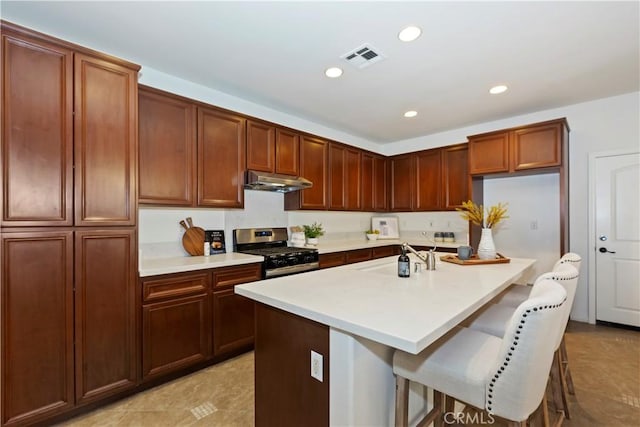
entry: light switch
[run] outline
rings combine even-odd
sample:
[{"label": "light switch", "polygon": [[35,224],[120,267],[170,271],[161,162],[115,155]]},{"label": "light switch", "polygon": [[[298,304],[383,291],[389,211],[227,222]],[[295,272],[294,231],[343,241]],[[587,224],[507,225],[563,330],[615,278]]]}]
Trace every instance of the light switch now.
[{"label": "light switch", "polygon": [[311,350],[311,376],[321,382],[323,382],[323,356],[315,351]]}]

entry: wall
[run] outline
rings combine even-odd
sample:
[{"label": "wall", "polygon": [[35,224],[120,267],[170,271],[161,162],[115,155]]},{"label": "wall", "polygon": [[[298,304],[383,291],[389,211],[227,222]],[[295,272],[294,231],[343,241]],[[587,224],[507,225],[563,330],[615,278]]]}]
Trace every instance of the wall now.
[{"label": "wall", "polygon": [[559,180],[559,174],[546,174],[517,177],[484,179],[485,186],[484,201],[485,206],[493,206],[500,202],[508,204],[508,218],[493,229],[493,236],[497,251],[510,257],[536,258],[537,262],[529,273],[518,282],[523,283],[533,283],[538,275],[550,271],[557,260],[560,248]]}]

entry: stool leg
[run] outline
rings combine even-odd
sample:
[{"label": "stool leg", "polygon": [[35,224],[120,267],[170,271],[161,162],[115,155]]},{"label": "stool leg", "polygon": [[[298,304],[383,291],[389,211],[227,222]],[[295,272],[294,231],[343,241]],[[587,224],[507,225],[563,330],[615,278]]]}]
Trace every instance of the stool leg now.
[{"label": "stool leg", "polygon": [[396,376],[396,392],[395,415],[395,427],[408,427],[408,409],[409,387],[409,380],[400,376]]},{"label": "stool leg", "polygon": [[572,395],[575,395],[575,391],[569,366],[568,356],[565,341],[564,334],[561,342],[560,347],[562,366],[562,372],[565,379],[568,392]]},{"label": "stool leg", "polygon": [[565,419],[570,419],[569,407],[565,390],[566,388],[564,381],[561,364],[562,364],[559,348],[554,354],[551,369],[551,382],[554,405],[557,411],[563,411]]}]

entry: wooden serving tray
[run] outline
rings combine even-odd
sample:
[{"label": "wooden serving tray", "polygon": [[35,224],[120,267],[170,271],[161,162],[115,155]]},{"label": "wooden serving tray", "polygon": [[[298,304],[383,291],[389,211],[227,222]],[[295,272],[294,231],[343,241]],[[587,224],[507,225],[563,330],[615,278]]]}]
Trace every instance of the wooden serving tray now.
[{"label": "wooden serving tray", "polygon": [[504,257],[502,254],[498,253],[496,259],[480,260],[475,253],[470,259],[466,260],[460,260],[456,254],[443,255],[439,258],[444,262],[448,262],[460,265],[475,265],[494,264],[509,263],[511,259]]}]

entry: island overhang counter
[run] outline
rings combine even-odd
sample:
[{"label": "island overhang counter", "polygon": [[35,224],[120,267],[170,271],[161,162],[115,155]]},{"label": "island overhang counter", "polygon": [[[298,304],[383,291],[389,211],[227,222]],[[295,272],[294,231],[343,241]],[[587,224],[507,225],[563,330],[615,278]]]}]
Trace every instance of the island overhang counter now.
[{"label": "island overhang counter", "polygon": [[[467,266],[438,262],[435,270],[412,274],[410,278],[398,278],[396,256],[376,260],[236,286],[236,293],[256,301],[256,338],[255,349],[256,373],[256,426],[289,425],[393,425],[393,400],[395,385],[391,364],[393,352],[397,349],[417,354],[488,302],[521,276],[535,261],[531,259],[511,259],[510,263]],[[413,390],[410,405],[410,412],[415,418],[427,410],[421,390]],[[313,369],[316,375],[321,371],[322,382],[310,375]],[[313,360],[311,350],[322,357],[320,364],[316,355]]]}]

